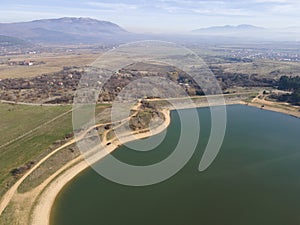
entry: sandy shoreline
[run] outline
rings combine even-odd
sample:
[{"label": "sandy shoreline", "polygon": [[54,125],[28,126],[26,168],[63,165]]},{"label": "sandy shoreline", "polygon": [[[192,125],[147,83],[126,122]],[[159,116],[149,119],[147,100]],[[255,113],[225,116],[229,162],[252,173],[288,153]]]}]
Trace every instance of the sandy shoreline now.
[{"label": "sandy shoreline", "polygon": [[[295,117],[300,118],[300,111],[295,109],[294,110],[290,109],[278,108],[274,106],[266,104],[262,104],[258,102],[253,102],[249,103],[243,103],[246,104],[248,106],[250,106],[262,109],[262,110],[266,110],[274,112],[276,112],[287,115]],[[264,107],[261,106],[263,105]]]},{"label": "sandy shoreline", "polygon": [[[43,191],[38,200],[34,208],[33,213],[31,217],[31,223],[29,224],[36,225],[42,225],[40,224],[46,225],[50,224],[50,217],[52,208],[54,203],[57,196],[64,186],[74,178],[81,172],[88,168],[90,166],[86,161],[82,161],[63,172],[62,171],[58,171],[50,177],[58,177],[53,180]],[[146,138],[153,135],[160,133],[168,127],[171,121],[170,116],[170,110],[165,110],[161,111],[163,112],[165,118],[164,122],[158,127],[146,133],[135,134],[134,136],[128,136],[128,138],[122,138],[123,142],[126,143],[138,139]],[[93,159],[95,162],[99,160],[119,147],[120,143],[114,141],[112,144],[106,147],[106,151],[104,151],[99,154]],[[50,183],[47,180],[43,182]]]},{"label": "sandy shoreline", "polygon": [[[31,223],[29,224],[38,225],[44,224],[46,225],[50,224],[50,216],[53,205],[57,196],[64,186],[74,178],[82,171],[89,167],[88,163],[82,159],[79,163],[68,167],[58,171],[49,178],[42,183],[45,187],[38,199],[31,216]],[[161,112],[165,115],[165,119],[164,123],[150,132],[144,133],[140,133],[133,136],[121,137],[124,143],[132,141],[138,139],[146,138],[152,135],[158,134],[168,127],[171,121],[170,114],[170,109],[165,109]],[[294,116],[300,118],[300,113],[296,108],[293,110],[289,110],[282,108],[274,107],[277,105],[268,105],[266,101],[263,108],[262,107],[262,102],[253,102],[249,103],[238,101],[231,102],[226,102],[226,105],[239,104],[246,105],[254,107],[286,114]],[[104,157],[108,154],[116,149],[121,144],[116,141],[107,147],[103,154],[99,154],[95,157],[95,161],[97,161]],[[210,105],[195,105],[195,107],[207,107]]]}]

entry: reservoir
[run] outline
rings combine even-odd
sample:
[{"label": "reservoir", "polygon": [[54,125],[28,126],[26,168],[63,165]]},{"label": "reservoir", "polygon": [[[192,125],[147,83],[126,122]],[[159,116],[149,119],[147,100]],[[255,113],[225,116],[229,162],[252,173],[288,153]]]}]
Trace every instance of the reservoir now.
[{"label": "reservoir", "polygon": [[[142,187],[133,187],[117,184],[102,177],[90,168],[82,172],[63,189],[58,196],[51,212],[51,225],[179,225],[300,225],[300,120],[291,116],[241,105],[227,106],[227,128],[225,138],[221,149],[217,157],[210,167],[205,172],[199,172],[198,167],[210,134],[210,112],[208,108],[201,108],[197,109],[200,118],[201,132],[196,150],[191,159],[182,170],[168,180],[154,185]],[[169,156],[176,145],[180,135],[180,121],[177,111],[171,111],[171,123],[167,130],[166,136],[163,142],[153,150],[148,152],[138,152],[122,146],[113,152],[114,157],[133,165],[149,165],[162,160]],[[182,112],[188,114],[191,109],[186,109]],[[190,143],[185,143],[187,149]]]}]

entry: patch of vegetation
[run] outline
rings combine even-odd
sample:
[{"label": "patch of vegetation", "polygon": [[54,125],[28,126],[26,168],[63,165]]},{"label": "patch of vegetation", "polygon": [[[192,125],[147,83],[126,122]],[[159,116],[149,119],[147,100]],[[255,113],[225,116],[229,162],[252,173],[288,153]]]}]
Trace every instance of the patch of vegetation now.
[{"label": "patch of vegetation", "polygon": [[300,88],[297,89],[293,92],[291,97],[293,98],[291,99],[299,105],[300,105]]},{"label": "patch of vegetation", "polygon": [[294,77],[282,76],[279,81],[278,84],[278,88],[282,90],[285,90],[292,91],[292,94],[286,94],[278,96],[277,95],[277,99],[281,101],[285,101],[289,102],[293,104],[300,105],[300,77],[298,76]]},{"label": "patch of vegetation", "polygon": [[259,94],[257,93],[252,93],[254,94],[250,94],[244,101],[247,103],[253,102],[251,101]]},{"label": "patch of vegetation", "polygon": [[14,203],[10,202],[6,208],[3,212],[0,218],[0,225],[14,224],[18,224],[14,215],[15,208]]},{"label": "patch of vegetation", "polygon": [[80,155],[80,153],[75,144],[73,144],[73,145],[64,149],[60,151],[55,154],[36,169],[33,173],[28,176],[20,186],[18,190],[19,192],[24,193],[31,190],[36,187],[53,174],[63,166],[73,159]]},{"label": "patch of vegetation", "polygon": [[288,76],[290,77],[286,76],[282,76],[279,80],[278,84],[278,88],[281,90],[296,90],[300,88],[300,77],[298,76],[294,77]]},{"label": "patch of vegetation", "polygon": [[160,118],[164,118],[164,116],[158,109],[157,105],[153,104],[153,103],[146,100],[144,100],[140,103],[142,103],[141,109],[136,115],[131,118],[129,122],[129,126],[132,131],[144,130],[145,129],[150,128],[150,122],[153,120]]},{"label": "patch of vegetation", "polygon": [[109,141],[115,138],[116,136],[115,132],[113,131],[115,130],[112,130],[108,132],[106,138],[107,141]]}]

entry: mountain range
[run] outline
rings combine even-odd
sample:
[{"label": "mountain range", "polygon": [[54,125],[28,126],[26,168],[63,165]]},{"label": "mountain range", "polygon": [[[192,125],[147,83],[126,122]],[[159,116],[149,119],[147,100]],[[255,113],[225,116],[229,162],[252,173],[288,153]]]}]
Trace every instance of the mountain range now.
[{"label": "mountain range", "polygon": [[202,33],[209,32],[234,32],[251,31],[261,31],[266,30],[266,28],[260,27],[255,26],[246,24],[243,24],[235,26],[230,25],[220,26],[215,26],[204,28],[199,29],[191,31],[194,33],[199,33],[204,32]]},{"label": "mountain range", "polygon": [[234,26],[230,25],[220,26],[216,26],[198,29],[190,32],[174,35],[167,34],[155,35],[130,33],[115,23],[88,18],[84,18],[64,17],[65,18],[36,20],[28,22],[8,23],[0,23],[0,35],[7,37],[2,40],[8,40],[7,36],[11,36],[12,42],[16,42],[16,37],[19,41],[17,42],[21,44],[23,39],[26,43],[41,44],[103,44],[107,45],[124,43],[132,41],[143,40],[147,39],[168,41],[184,43],[191,42],[224,41],[264,40],[279,40],[300,41],[300,27],[289,27],[281,29],[271,29],[245,24]]},{"label": "mountain range", "polygon": [[220,26],[215,26],[193,30],[190,33],[194,35],[218,36],[223,37],[248,38],[247,39],[269,40],[292,41],[300,41],[300,27],[296,27],[274,28],[267,28],[255,26],[247,24],[242,24],[235,26],[230,25]]},{"label": "mountain range", "polygon": [[19,38],[28,41],[36,43],[36,42],[43,43],[92,43],[99,42],[103,43],[110,42],[116,42],[121,39],[129,38],[131,34],[116,24],[106,21],[101,21],[93,19],[87,18],[67,18],[51,19],[37,20],[29,22],[9,23],[0,23],[0,35],[10,36]]}]

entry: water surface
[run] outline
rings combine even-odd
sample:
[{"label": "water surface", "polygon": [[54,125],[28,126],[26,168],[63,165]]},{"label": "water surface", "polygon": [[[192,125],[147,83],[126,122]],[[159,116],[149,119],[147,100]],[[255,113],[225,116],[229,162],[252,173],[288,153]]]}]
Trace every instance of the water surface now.
[{"label": "water surface", "polygon": [[[116,225],[120,224],[129,225],[194,225],[300,225],[300,150],[299,146],[300,130],[300,120],[296,118],[282,114],[239,105],[227,106],[228,116],[227,130],[223,146],[216,160],[205,172],[198,172],[198,166],[209,136],[210,126],[210,114],[208,108],[197,109],[201,119],[201,133],[197,150],[187,165],[176,175],[164,182],[155,185],[144,187],[129,187],[113,183],[100,176],[91,169],[87,169],[77,177],[61,191],[52,210],[51,219],[51,225]],[[171,114],[172,120],[167,132],[166,140],[154,150],[149,152],[143,153],[131,150],[122,146],[113,153],[116,157],[126,162],[137,165],[146,165],[157,162],[167,157],[177,142],[180,132],[180,121],[177,113],[174,110]],[[190,109],[182,111],[188,114]],[[189,148],[189,142],[185,146]]]}]

